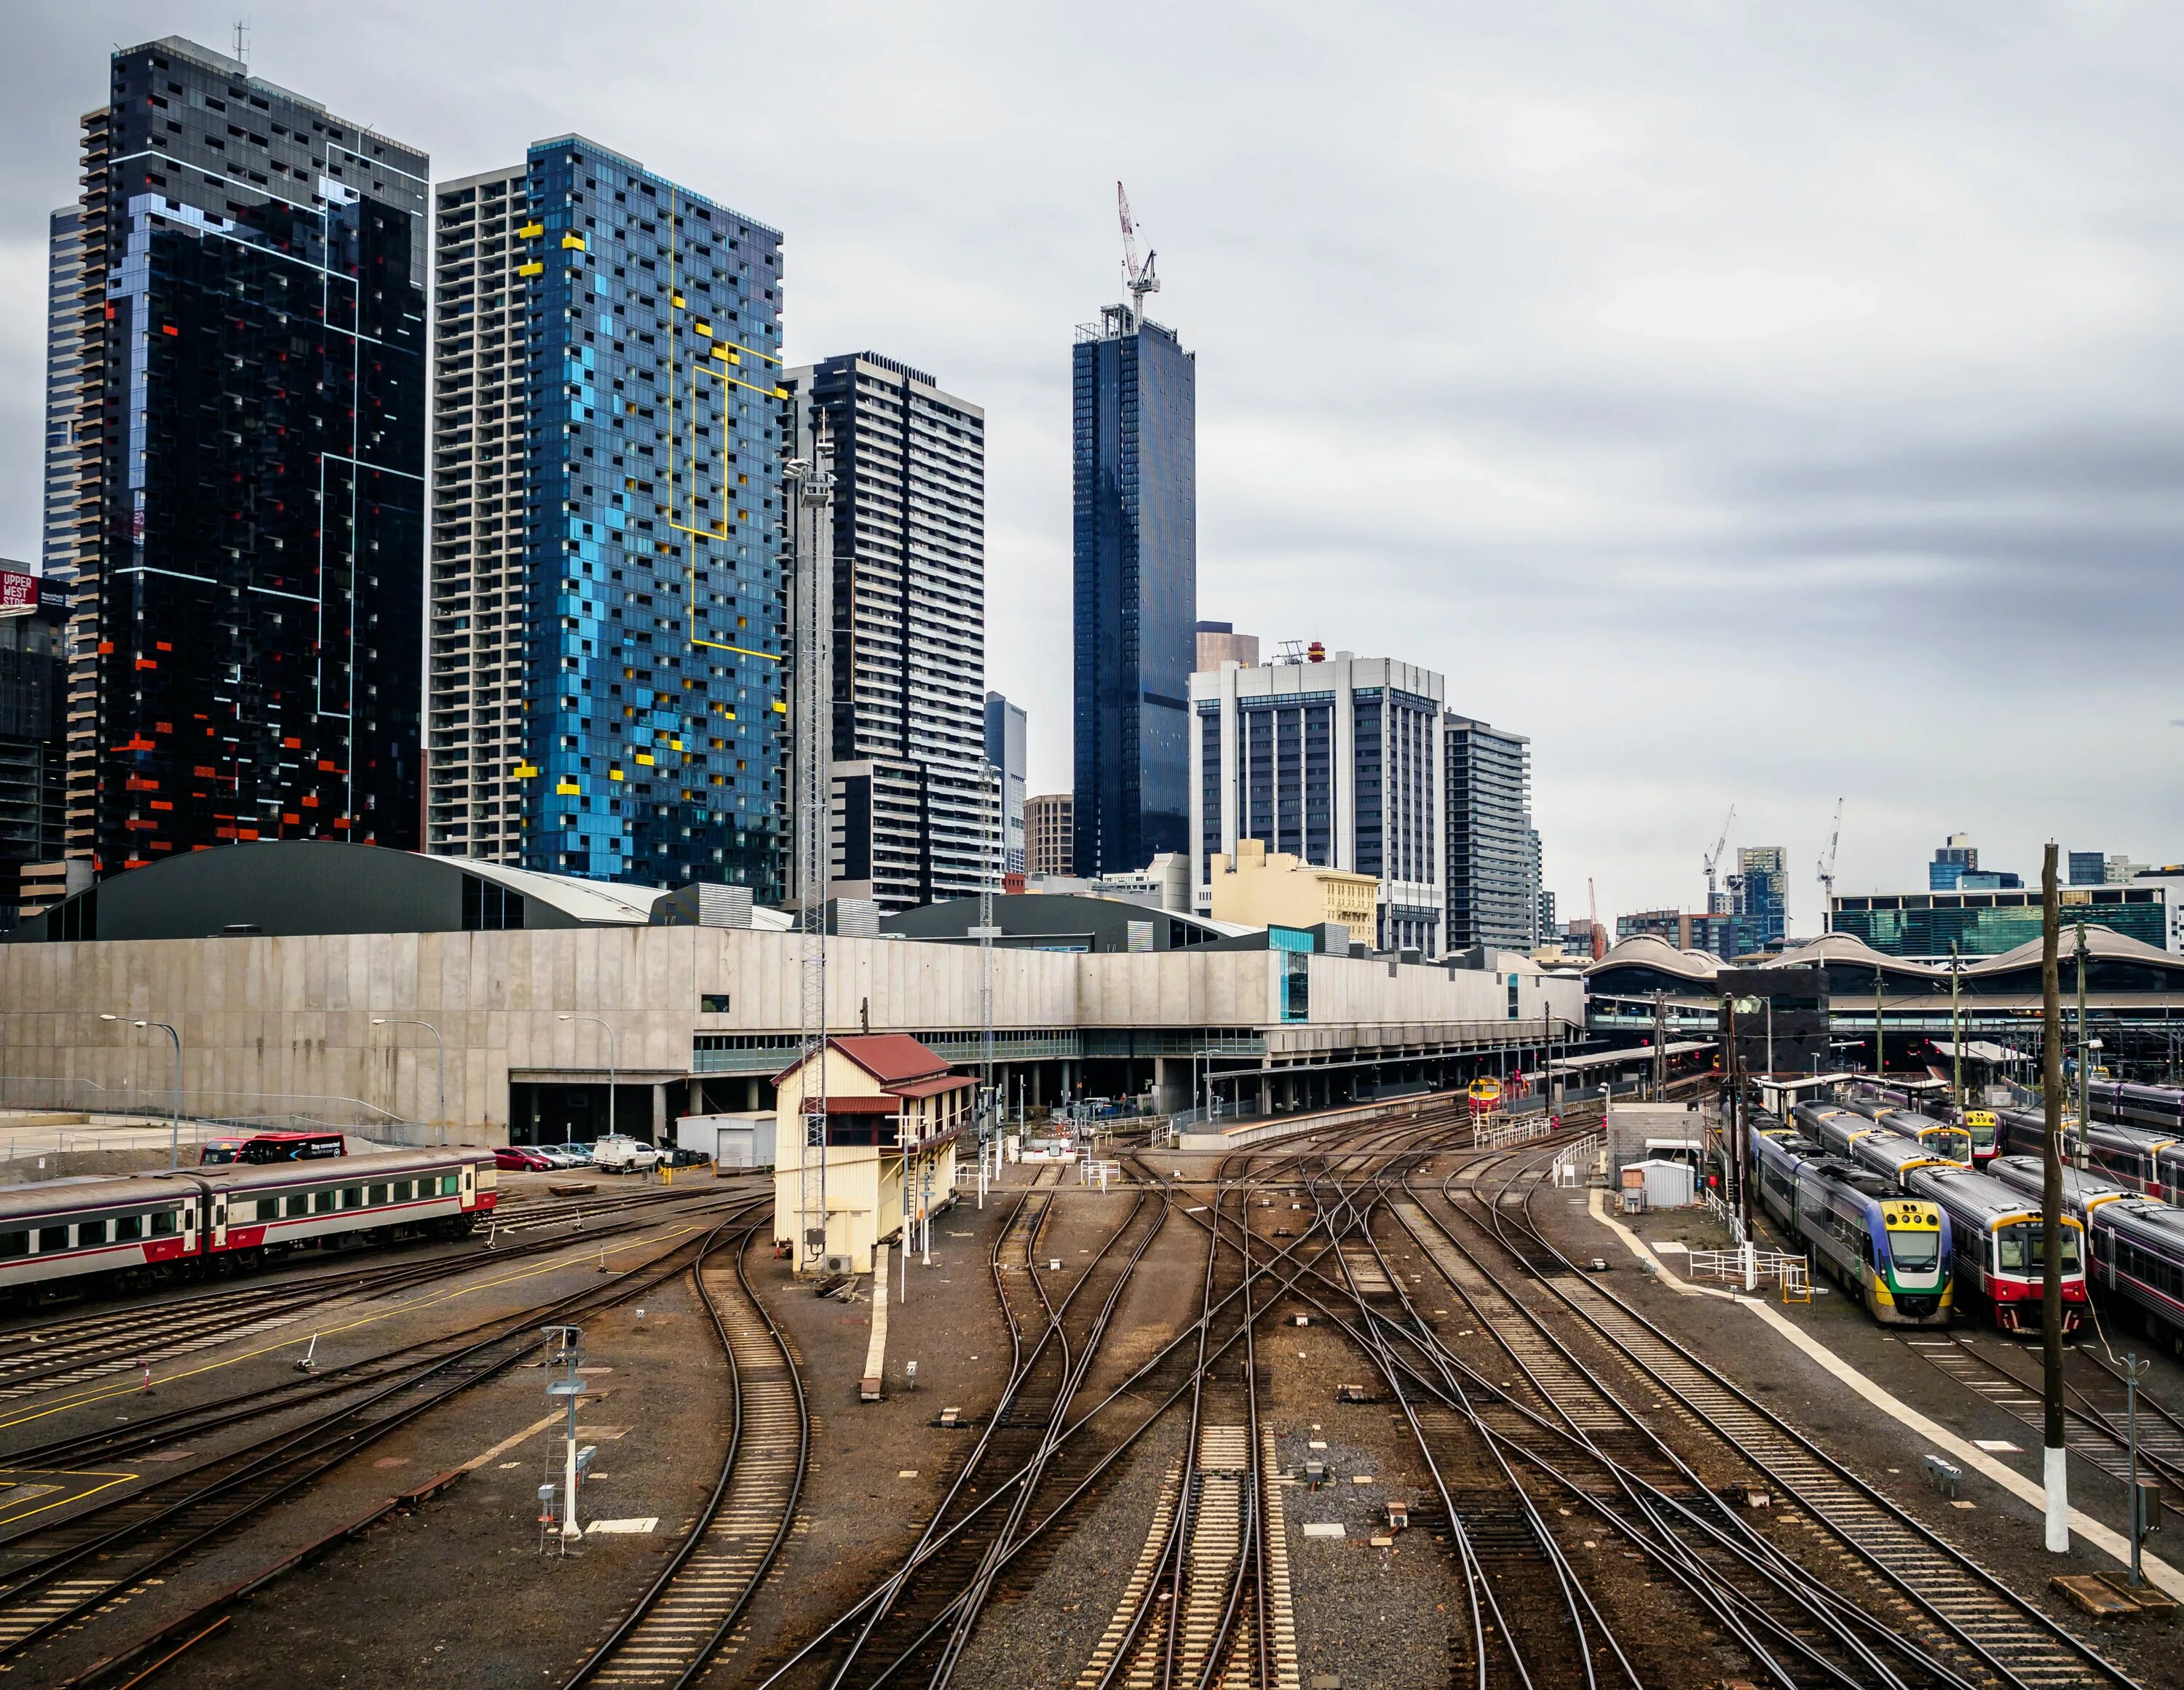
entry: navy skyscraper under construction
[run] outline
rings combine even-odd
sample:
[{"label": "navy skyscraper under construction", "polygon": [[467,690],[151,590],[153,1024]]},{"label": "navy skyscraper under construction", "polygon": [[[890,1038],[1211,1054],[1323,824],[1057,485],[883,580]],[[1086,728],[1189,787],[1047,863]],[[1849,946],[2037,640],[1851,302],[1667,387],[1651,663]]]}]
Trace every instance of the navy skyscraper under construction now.
[{"label": "navy skyscraper under construction", "polygon": [[[1133,304],[1104,308],[1099,324],[1080,326],[1073,352],[1074,780],[1075,873],[1089,876],[1144,868],[1156,853],[1187,850],[1190,814],[1189,684],[1195,654],[1195,359],[1171,330],[1143,317],[1145,297],[1156,288],[1150,254],[1141,269],[1129,244],[1126,265]],[[1122,212],[1126,244],[1133,235],[1126,201]]]}]

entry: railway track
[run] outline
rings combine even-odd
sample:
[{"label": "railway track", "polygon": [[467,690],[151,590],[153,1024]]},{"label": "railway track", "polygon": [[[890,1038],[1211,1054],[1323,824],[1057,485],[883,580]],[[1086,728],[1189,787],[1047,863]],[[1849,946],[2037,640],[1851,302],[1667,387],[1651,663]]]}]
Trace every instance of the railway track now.
[{"label": "railway track", "polygon": [[[1528,1171],[1536,1189],[1537,1155],[1487,1198],[1469,1192],[1479,1226],[1557,1305],[1593,1331],[1650,1383],[1730,1447],[1747,1456],[1797,1508],[1933,1621],[1992,1681],[2011,1687],[2056,1687],[2131,1682],[2121,1671],[1959,1549],[1905,1515],[1809,1439],[1727,1381],[1651,1321],[1578,1270],[1540,1233],[1529,1212],[1531,1191],[1513,1213],[1506,1198]],[[1441,1192],[1453,1210],[1459,1207],[1446,1183]]]},{"label": "railway track", "polygon": [[733,1649],[730,1641],[789,1534],[810,1462],[811,1420],[791,1347],[750,1285],[744,1263],[755,1228],[738,1236],[727,1252],[707,1250],[692,1272],[729,1365],[734,1413],[723,1463],[709,1499],[655,1582],[566,1681],[566,1690],[591,1683],[627,1690],[676,1690],[691,1683]]},{"label": "railway track", "polygon": [[[251,1279],[230,1287],[0,1331],[0,1404],[79,1387],[302,1321],[335,1300],[386,1296],[469,1272],[496,1261],[515,1259],[566,1247],[566,1237],[440,1254],[424,1260],[362,1261],[330,1271]],[[648,1205],[630,1204],[610,1212],[610,1224],[586,1235],[605,1239],[643,1224]]]},{"label": "railway track", "polygon": [[[2045,1435],[2044,1387],[1970,1338],[1954,1338],[1936,1334],[1906,1334],[1905,1347],[1979,1397],[2013,1417],[2031,1434],[2035,1448]],[[2092,1400],[2083,1383],[2065,1381],[2065,1442],[2067,1448],[2127,1487],[2130,1476],[2129,1440],[2121,1400],[2107,1408]],[[2164,1480],[2163,1506],[2169,1514],[2184,1519],[2184,1499],[2176,1488],[2184,1485],[2184,1428],[2141,1393],[2137,1456],[2142,1474]]]},{"label": "railway track", "polygon": [[332,1406],[300,1426],[289,1427],[180,1474],[0,1543],[0,1661],[13,1660],[118,1601],[146,1589],[163,1570],[214,1542],[389,1434],[548,1347],[542,1324],[580,1320],[634,1298],[687,1270],[716,1230],[616,1276],[613,1279],[496,1323],[496,1331],[449,1353],[393,1370],[354,1400]]}]

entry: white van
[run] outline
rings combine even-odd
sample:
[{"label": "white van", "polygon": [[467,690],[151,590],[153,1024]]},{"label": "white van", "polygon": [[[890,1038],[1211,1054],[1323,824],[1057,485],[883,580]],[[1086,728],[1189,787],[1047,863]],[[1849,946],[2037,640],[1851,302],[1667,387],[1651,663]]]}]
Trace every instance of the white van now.
[{"label": "white van", "polygon": [[592,1165],[604,1171],[615,1172],[647,1171],[657,1165],[660,1154],[651,1143],[625,1136],[602,1137],[593,1147]]}]

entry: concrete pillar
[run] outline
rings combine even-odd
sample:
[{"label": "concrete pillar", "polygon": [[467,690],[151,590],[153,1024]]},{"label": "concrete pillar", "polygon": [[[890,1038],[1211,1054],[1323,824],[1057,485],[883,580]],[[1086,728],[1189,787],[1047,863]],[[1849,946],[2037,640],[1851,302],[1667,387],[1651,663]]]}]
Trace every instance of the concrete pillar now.
[{"label": "concrete pillar", "polygon": [[655,1144],[664,1144],[669,1142],[669,1110],[666,1084],[656,1083],[648,1088],[651,1094],[651,1136]]},{"label": "concrete pillar", "polygon": [[705,1109],[702,1081],[693,1076],[688,1081],[686,1089],[686,1112],[691,1114],[703,1114]]},{"label": "concrete pillar", "polygon": [[745,1109],[751,1112],[755,1112],[761,1109],[761,1079],[756,1076],[751,1076],[746,1081]]},{"label": "concrete pillar", "polygon": [[1257,1113],[1262,1115],[1268,1115],[1273,1112],[1274,1102],[1274,1083],[1271,1077],[1262,1075],[1258,1084]]}]

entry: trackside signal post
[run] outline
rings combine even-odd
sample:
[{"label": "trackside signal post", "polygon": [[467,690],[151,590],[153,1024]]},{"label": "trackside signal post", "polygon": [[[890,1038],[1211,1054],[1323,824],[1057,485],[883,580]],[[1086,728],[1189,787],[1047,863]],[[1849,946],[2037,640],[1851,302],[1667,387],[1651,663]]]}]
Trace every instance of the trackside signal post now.
[{"label": "trackside signal post", "polygon": [[585,1390],[578,1371],[582,1360],[581,1326],[544,1326],[539,1330],[560,1347],[549,1359],[565,1368],[564,1376],[549,1381],[546,1389],[549,1398],[566,1402],[566,1419],[564,1483],[557,1507],[552,1505],[551,1486],[543,1488],[550,1517],[558,1520],[564,1554],[569,1539],[582,1535],[577,1514],[577,1489],[582,1459],[577,1443],[577,1413],[578,1398]]}]

